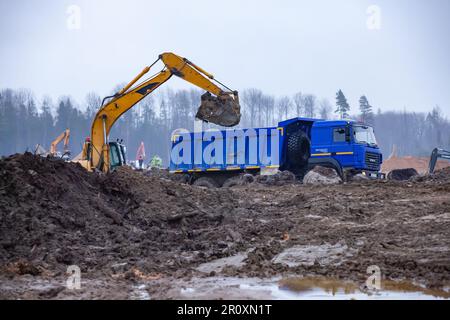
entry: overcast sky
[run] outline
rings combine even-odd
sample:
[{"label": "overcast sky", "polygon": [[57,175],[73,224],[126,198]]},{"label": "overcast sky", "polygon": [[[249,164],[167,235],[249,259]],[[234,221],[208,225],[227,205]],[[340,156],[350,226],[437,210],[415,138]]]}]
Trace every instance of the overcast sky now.
[{"label": "overcast sky", "polygon": [[[385,110],[400,110],[427,111],[437,104],[450,117],[450,0],[353,0],[253,1],[173,0],[169,1],[107,0],[0,0],[0,40],[0,88],[31,88],[38,98],[46,93],[56,99],[59,95],[70,95],[81,102],[90,90],[103,95],[109,94],[115,85],[132,79],[143,67],[152,63],[161,52],[172,51],[191,60],[234,89],[240,90],[253,87],[275,95],[290,95],[300,91],[327,98],[334,104],[336,90],[342,89],[355,112],[360,94],[366,94],[373,106]],[[173,79],[165,86],[175,88],[190,88],[181,80]],[[80,25],[77,29],[76,11],[67,11],[72,4],[80,9]],[[376,19],[379,8],[381,19]]]}]

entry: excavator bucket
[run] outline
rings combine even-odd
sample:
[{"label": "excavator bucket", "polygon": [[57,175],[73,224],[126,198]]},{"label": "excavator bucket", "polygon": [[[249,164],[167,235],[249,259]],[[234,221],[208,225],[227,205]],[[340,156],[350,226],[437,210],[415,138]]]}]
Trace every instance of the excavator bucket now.
[{"label": "excavator bucket", "polygon": [[236,91],[233,96],[229,94],[224,94],[220,96],[216,97],[212,96],[209,92],[207,92],[201,96],[201,104],[196,115],[196,118],[204,121],[216,124],[222,126],[227,127],[231,127],[239,124],[241,116],[240,109],[239,101],[238,96]]}]

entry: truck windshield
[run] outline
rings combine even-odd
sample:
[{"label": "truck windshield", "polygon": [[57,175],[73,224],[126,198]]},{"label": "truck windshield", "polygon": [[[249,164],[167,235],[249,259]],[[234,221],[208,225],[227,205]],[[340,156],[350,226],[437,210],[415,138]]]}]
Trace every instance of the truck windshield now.
[{"label": "truck windshield", "polygon": [[356,143],[359,143],[371,145],[377,145],[377,143],[374,132],[372,127],[362,126],[354,126],[354,138]]}]

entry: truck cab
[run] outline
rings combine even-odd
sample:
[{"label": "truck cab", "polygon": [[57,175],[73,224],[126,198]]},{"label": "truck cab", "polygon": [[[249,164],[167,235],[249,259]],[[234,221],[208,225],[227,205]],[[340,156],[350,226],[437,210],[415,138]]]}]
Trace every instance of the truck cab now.
[{"label": "truck cab", "polygon": [[339,120],[337,121],[314,121],[311,130],[311,156],[309,160],[309,166],[321,165],[335,168],[342,176],[349,174],[362,174],[372,178],[379,178],[382,161],[382,155],[377,143],[374,131],[372,127],[352,120]]}]

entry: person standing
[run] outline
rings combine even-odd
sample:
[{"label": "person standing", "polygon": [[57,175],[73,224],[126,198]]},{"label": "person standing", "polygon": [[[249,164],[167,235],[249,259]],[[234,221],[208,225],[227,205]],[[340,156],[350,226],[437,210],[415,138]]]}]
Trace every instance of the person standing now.
[{"label": "person standing", "polygon": [[139,165],[138,169],[143,169],[143,164],[145,157],[145,149],[144,142],[141,142],[141,143],[137,151],[136,160],[138,161],[138,165]]}]

